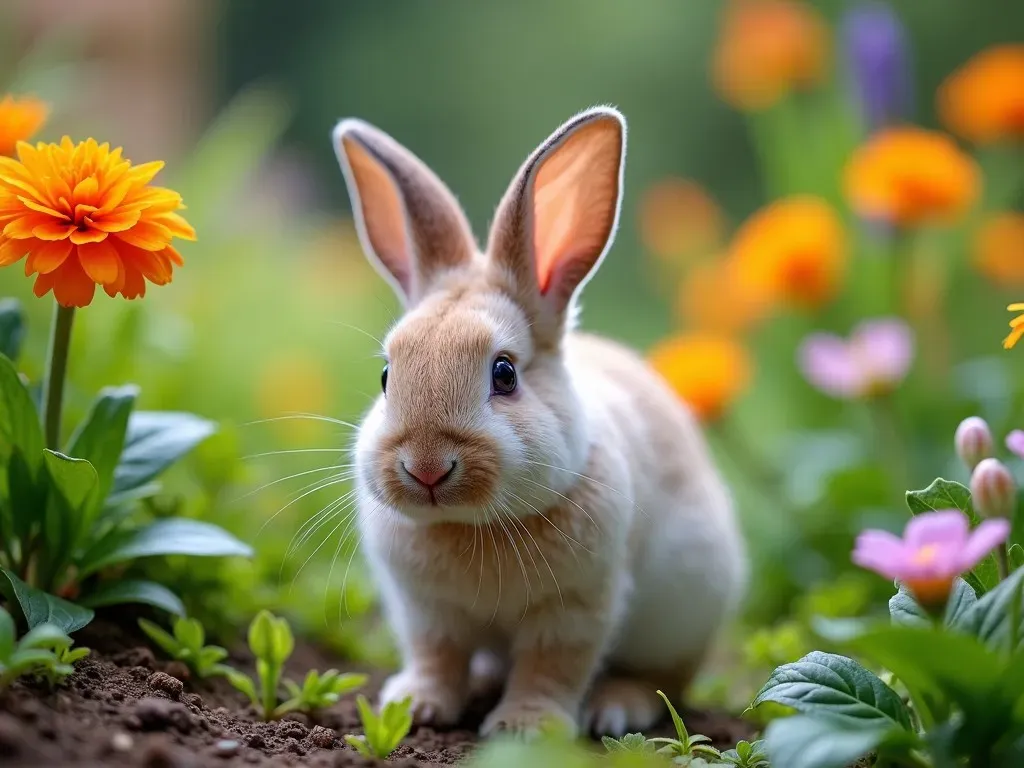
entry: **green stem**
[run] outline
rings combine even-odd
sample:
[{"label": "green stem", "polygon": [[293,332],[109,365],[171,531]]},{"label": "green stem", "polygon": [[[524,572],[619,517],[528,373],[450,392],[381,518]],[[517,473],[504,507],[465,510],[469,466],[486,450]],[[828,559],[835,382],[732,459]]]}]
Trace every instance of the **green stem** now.
[{"label": "green stem", "polygon": [[899,425],[898,414],[890,394],[885,394],[873,398],[867,403],[875,428],[876,435],[881,447],[894,488],[895,498],[902,499],[909,486],[909,472],[904,440]]},{"label": "green stem", "polygon": [[1008,576],[1010,572],[1009,558],[1007,546],[1006,547],[1005,543],[996,549],[996,556],[997,564],[1000,580],[1005,580]]},{"label": "green stem", "polygon": [[59,450],[60,441],[62,409],[71,333],[74,315],[74,308],[55,304],[55,311],[52,325],[43,384],[42,416],[46,445],[50,450]]}]

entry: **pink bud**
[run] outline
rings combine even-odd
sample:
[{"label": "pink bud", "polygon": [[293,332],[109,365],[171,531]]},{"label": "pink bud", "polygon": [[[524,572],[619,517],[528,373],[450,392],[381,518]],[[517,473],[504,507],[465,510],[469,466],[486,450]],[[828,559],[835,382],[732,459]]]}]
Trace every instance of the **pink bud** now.
[{"label": "pink bud", "polygon": [[970,485],[975,508],[982,516],[990,518],[1012,518],[1016,505],[1016,486],[1013,476],[1004,464],[997,459],[987,458],[979,463],[972,474]]},{"label": "pink bud", "polygon": [[954,441],[957,455],[971,471],[984,459],[991,457],[994,451],[994,441],[988,425],[981,417],[973,416],[965,419],[961,422],[956,431]]}]

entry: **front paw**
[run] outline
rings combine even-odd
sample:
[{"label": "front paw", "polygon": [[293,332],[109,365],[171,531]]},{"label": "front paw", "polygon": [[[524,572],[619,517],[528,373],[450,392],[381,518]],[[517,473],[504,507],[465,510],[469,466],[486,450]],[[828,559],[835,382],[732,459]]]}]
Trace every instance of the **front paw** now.
[{"label": "front paw", "polygon": [[531,740],[546,732],[555,731],[569,738],[573,738],[577,735],[578,727],[575,716],[559,703],[542,697],[503,700],[485,719],[480,729],[480,734],[485,737],[503,733],[519,738]]},{"label": "front paw", "polygon": [[411,712],[414,722],[419,725],[444,726],[451,726],[458,722],[465,704],[466,695],[464,691],[455,689],[444,681],[418,674],[411,670],[404,670],[388,678],[383,686],[380,695],[380,706],[412,697]]}]

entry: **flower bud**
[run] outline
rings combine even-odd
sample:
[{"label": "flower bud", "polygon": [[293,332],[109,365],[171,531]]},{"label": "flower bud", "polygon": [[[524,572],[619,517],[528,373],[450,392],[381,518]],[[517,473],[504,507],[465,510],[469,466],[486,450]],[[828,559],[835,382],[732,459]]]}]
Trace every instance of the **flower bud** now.
[{"label": "flower bud", "polygon": [[975,508],[982,516],[990,518],[1012,518],[1016,504],[1016,484],[1012,475],[1006,466],[996,458],[986,458],[979,463],[972,474],[970,485]]},{"label": "flower bud", "polygon": [[972,416],[963,420],[958,427],[955,434],[954,443],[957,454],[969,470],[974,470],[982,460],[991,457],[994,451],[994,441],[988,425],[981,417]]}]

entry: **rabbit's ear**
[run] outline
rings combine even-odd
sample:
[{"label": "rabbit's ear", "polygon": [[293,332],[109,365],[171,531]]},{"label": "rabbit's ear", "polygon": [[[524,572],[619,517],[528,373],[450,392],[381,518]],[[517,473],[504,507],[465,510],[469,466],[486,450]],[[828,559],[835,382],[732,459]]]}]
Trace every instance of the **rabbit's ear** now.
[{"label": "rabbit's ear", "polygon": [[492,260],[512,276],[521,302],[560,326],[579,289],[591,277],[613,240],[619,217],[626,142],[626,125],[623,117],[616,109],[603,107],[587,110],[568,121],[534,152],[521,169],[501,203],[490,236],[488,251]]},{"label": "rabbit's ear", "polygon": [[428,289],[433,277],[446,269],[460,266],[470,261],[476,248],[467,219],[452,193],[422,161],[384,132],[361,120],[347,119],[338,123],[333,135],[335,147],[347,184],[360,237],[364,249],[407,306],[415,304]]}]

